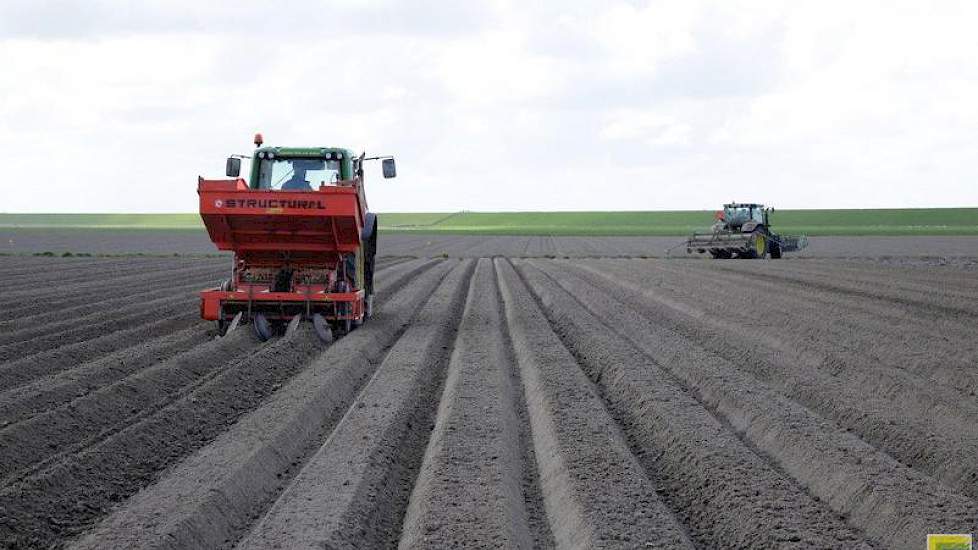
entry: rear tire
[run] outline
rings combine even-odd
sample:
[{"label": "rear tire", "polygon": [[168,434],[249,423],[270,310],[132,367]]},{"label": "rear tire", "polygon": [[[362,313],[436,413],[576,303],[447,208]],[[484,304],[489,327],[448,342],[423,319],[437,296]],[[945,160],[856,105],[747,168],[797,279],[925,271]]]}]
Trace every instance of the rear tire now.
[{"label": "rear tire", "polygon": [[252,324],[256,337],[263,342],[268,340],[273,336],[273,330],[271,324],[265,316],[261,313],[257,313],[254,317]]},{"label": "rear tire", "polygon": [[327,321],[322,315],[317,313],[313,315],[313,319],[312,320],[315,332],[321,341],[328,345],[334,341],[334,337],[332,329]]},{"label": "rear tire", "polygon": [[753,231],[750,249],[746,257],[754,259],[762,259],[768,256],[768,237],[763,228],[758,228]]},{"label": "rear tire", "polygon": [[770,252],[770,259],[781,259],[782,255],[780,243],[772,241],[769,248]]}]

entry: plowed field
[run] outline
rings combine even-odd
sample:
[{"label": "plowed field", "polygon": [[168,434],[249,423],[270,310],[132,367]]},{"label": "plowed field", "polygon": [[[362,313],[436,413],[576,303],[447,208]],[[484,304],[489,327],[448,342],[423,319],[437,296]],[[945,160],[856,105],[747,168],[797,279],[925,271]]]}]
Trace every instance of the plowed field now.
[{"label": "plowed field", "polygon": [[222,339],[198,315],[196,291],[226,277],[228,258],[78,258],[0,257],[0,548],[597,548],[728,549],[757,548],[922,549],[928,533],[978,533],[978,282],[973,271],[950,266],[906,266],[847,260],[723,261],[510,258],[378,259],[376,317],[325,348],[308,329],[261,344],[245,325]]}]

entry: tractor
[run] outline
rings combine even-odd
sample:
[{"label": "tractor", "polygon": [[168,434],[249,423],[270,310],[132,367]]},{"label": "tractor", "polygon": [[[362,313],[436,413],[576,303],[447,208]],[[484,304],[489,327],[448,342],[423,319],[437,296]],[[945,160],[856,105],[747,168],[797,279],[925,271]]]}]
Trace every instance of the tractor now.
[{"label": "tractor", "polygon": [[715,259],[743,258],[750,259],[764,258],[779,259],[783,253],[799,250],[807,246],[807,238],[803,236],[790,236],[777,234],[771,229],[770,214],[775,210],[756,203],[732,203],[724,205],[723,210],[717,212],[710,233],[694,233],[686,242],[687,253],[708,253]]},{"label": "tractor", "polygon": [[[229,277],[218,287],[201,291],[201,318],[215,322],[221,336],[241,324],[250,324],[259,340],[267,340],[274,335],[293,332],[301,321],[311,322],[318,337],[329,344],[337,334],[347,334],[372,316],[374,261],[377,250],[377,216],[368,211],[363,178],[365,161],[381,159],[384,178],[397,176],[393,157],[366,157],[343,147],[264,147],[261,134],[256,135],[253,155],[231,155],[226,164],[226,180],[198,179],[199,209],[205,228],[218,250],[233,252]],[[251,158],[249,180],[240,177],[242,158]]]}]

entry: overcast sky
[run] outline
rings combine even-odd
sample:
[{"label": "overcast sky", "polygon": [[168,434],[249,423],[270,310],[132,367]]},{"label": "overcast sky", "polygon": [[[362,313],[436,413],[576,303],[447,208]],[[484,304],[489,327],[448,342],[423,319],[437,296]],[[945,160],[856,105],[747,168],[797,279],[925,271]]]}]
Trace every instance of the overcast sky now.
[{"label": "overcast sky", "polygon": [[292,2],[110,1],[2,0],[0,10],[0,212],[195,212],[197,175],[221,176],[228,153],[251,153],[253,132],[262,131],[268,145],[345,146],[373,154],[396,154],[399,178],[382,181],[377,167],[367,173],[370,205],[375,211],[712,209],[729,200],[764,202],[781,208],[978,206],[978,2],[814,1],[754,2],[630,1],[366,1]]}]

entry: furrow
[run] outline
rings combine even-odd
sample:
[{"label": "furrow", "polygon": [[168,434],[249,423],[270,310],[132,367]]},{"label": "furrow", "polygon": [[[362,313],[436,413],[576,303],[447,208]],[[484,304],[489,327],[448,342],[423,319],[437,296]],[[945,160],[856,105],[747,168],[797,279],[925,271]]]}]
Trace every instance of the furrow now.
[{"label": "furrow", "polygon": [[[859,298],[870,298],[904,304],[931,312],[937,315],[964,315],[973,319],[978,316],[978,297],[970,293],[955,293],[921,285],[912,285],[912,288],[893,288],[887,284],[887,277],[882,276],[874,281],[865,282],[825,275],[812,274],[800,271],[793,272],[771,268],[763,270],[765,277],[793,285],[803,285],[810,288],[817,288]],[[749,277],[753,275],[749,272],[743,269],[755,269],[726,264],[717,267]]]},{"label": "furrow", "polygon": [[519,401],[513,384],[503,328],[494,268],[490,259],[479,259],[454,348],[436,422],[410,502],[399,546],[403,548],[443,548],[450,546],[475,547],[490,541],[497,547],[530,548],[544,546],[548,534],[532,534],[528,509],[543,503],[527,502],[523,492],[523,471],[536,465],[525,463],[520,434]]},{"label": "furrow", "polygon": [[[20,378],[7,379],[11,386],[0,392],[0,426],[19,421],[87,394],[104,385],[113,383],[133,373],[214,337],[213,328],[198,320],[189,328],[169,333],[161,325],[162,335],[153,336],[146,342],[100,355],[88,361],[81,361],[73,368],[64,371],[54,370],[52,374],[43,375],[63,363],[59,361],[46,362],[36,356],[12,364],[10,370],[17,372]],[[430,267],[430,263],[416,262],[402,266],[403,262],[398,261],[391,264],[385,264],[377,273],[384,277],[384,282],[378,285],[378,305],[386,298],[385,293],[391,282],[398,285]],[[55,355],[66,360],[82,357],[76,350],[84,345],[69,346],[68,353]],[[18,380],[30,379],[37,374],[37,379],[25,385],[19,385]],[[39,357],[46,357],[52,354],[44,354]]]},{"label": "furrow", "polygon": [[37,313],[38,303],[61,307],[65,307],[88,303],[92,299],[107,295],[116,296],[138,293],[147,288],[154,288],[159,284],[167,285],[170,281],[190,276],[205,275],[212,273],[220,275],[220,271],[209,265],[196,265],[190,267],[170,269],[159,272],[141,272],[136,274],[116,277],[112,276],[101,280],[66,286],[57,285],[32,288],[17,292],[4,293],[0,306],[3,310],[0,320],[12,319]]},{"label": "furrow", "polygon": [[[883,268],[888,276],[893,276],[903,281],[933,285],[935,281],[935,274],[941,287],[949,288],[957,291],[978,292],[978,280],[966,271],[944,269],[936,271],[932,269],[922,269],[915,267],[902,268],[893,266],[887,266]],[[880,276],[881,266],[878,262],[842,260],[829,262],[824,262],[826,269],[832,272],[837,276],[841,273],[847,278],[856,277],[866,282],[872,282]]]},{"label": "furrow", "polygon": [[[748,330],[766,329],[782,347],[797,349],[821,358],[816,363],[828,367],[837,376],[855,375],[850,383],[901,400],[924,401],[924,408],[945,402],[950,388],[966,397],[959,404],[964,403],[978,391],[978,375],[972,367],[978,358],[978,346],[971,324],[957,319],[930,319],[909,307],[898,307],[894,312],[877,308],[863,309],[850,297],[803,289],[798,292],[786,292],[784,287],[761,279],[733,280],[729,284],[717,285],[719,281],[728,282],[712,273],[703,275],[667,270],[670,274],[668,285],[659,282],[658,287],[687,303],[695,303],[700,310],[709,310],[716,319],[737,319],[737,313],[749,310],[761,301],[765,306],[765,315],[744,327]],[[613,266],[609,271],[619,278],[643,285],[651,280],[650,274],[630,273],[626,267]],[[653,272],[661,277],[660,263]],[[731,286],[739,291],[731,294]],[[896,395],[902,387],[904,395]],[[943,345],[923,345],[930,342]]]},{"label": "furrow", "polygon": [[0,425],[12,424],[89,394],[147,367],[207,342],[214,335],[200,322],[188,328],[154,338],[144,343],[103,356],[64,372],[41,378],[29,384],[0,392]]},{"label": "furrow", "polygon": [[391,350],[361,394],[322,447],[305,465],[269,510],[238,545],[238,549],[285,547],[294,549],[343,548],[387,548],[396,546],[411,490],[426,447],[444,374],[471,277],[473,262],[469,260],[458,268],[435,293]]},{"label": "furrow", "polygon": [[0,276],[5,275],[14,275],[23,272],[29,272],[39,266],[43,266],[60,269],[63,268],[67,269],[77,265],[87,265],[101,259],[92,257],[52,257],[25,255],[2,255],[0,258]]},{"label": "furrow", "polygon": [[520,270],[557,333],[598,388],[631,441],[636,454],[656,483],[662,497],[684,522],[701,547],[724,549],[755,548],[871,548],[865,538],[750,448],[723,421],[715,417],[680,381],[617,334],[535,266],[519,263]]},{"label": "furrow", "polygon": [[131,259],[114,261],[96,260],[87,265],[69,269],[63,269],[55,267],[41,266],[18,276],[8,276],[3,278],[0,284],[0,292],[10,291],[14,292],[30,288],[36,288],[47,289],[53,287],[63,287],[95,280],[105,280],[107,276],[116,277],[127,275],[150,272],[157,272],[163,269],[169,269],[173,267],[173,258],[155,258],[135,261]]},{"label": "furrow", "polygon": [[604,407],[595,389],[555,334],[508,262],[495,260],[515,357],[523,380],[545,507],[557,548],[693,548],[684,529],[659,498],[653,485]]},{"label": "furrow", "polygon": [[[34,277],[39,274],[57,279],[66,276],[70,277],[79,273],[96,272],[117,267],[125,267],[140,263],[140,259],[136,258],[115,259],[97,258],[59,258],[37,257],[18,257],[16,265],[0,270],[0,275],[5,283],[23,277]],[[167,259],[162,261],[171,261]]]},{"label": "furrow", "polygon": [[4,349],[22,349],[33,342],[50,345],[53,340],[65,344],[87,339],[93,334],[109,332],[121,326],[130,326],[149,316],[153,316],[169,310],[175,302],[177,307],[186,308],[186,303],[197,299],[196,291],[200,289],[200,284],[192,281],[186,284],[127,298],[127,302],[117,302],[109,306],[95,307],[85,307],[80,315],[69,317],[72,312],[50,312],[54,314],[60,314],[60,321],[36,323],[26,319],[22,322],[17,322],[21,328],[0,333],[0,358]]},{"label": "furrow", "polygon": [[[146,302],[171,297],[176,294],[185,294],[197,296],[198,292],[209,286],[217,286],[220,273],[216,271],[205,275],[182,277],[167,285],[144,292],[106,299],[93,301],[67,308],[60,305],[45,312],[0,323],[0,331],[9,329],[8,333],[0,334],[0,344],[28,339],[53,333],[68,327],[86,323],[89,319],[97,319],[98,315],[111,310],[114,316],[120,316],[129,311],[137,311],[144,308]],[[395,259],[394,261],[378,263],[376,276],[384,276],[386,270],[410,260]]]},{"label": "furrow", "polygon": [[[941,300],[948,297],[955,297],[974,302],[978,288],[974,279],[961,272],[930,270],[927,277],[915,276],[914,272],[905,269],[891,268],[879,269],[878,264],[876,270],[855,269],[843,262],[837,261],[821,261],[823,262],[801,264],[796,262],[774,262],[767,268],[784,276],[806,281],[811,277],[833,284],[843,284],[855,287],[883,289],[888,293],[913,294],[930,299]],[[724,263],[723,267],[739,270],[747,267]]]},{"label": "furrow", "polygon": [[[173,287],[163,287],[145,292],[102,300],[94,299],[86,303],[70,306],[60,304],[42,303],[30,308],[26,315],[0,322],[0,331],[11,334],[17,331],[36,331],[41,335],[59,330],[61,328],[50,328],[55,325],[62,327],[80,323],[80,318],[102,313],[143,301],[157,299],[174,293],[172,289],[190,287],[184,291],[201,289],[214,280],[214,276],[206,276],[197,281],[193,279],[176,281]],[[13,341],[11,337],[7,335],[7,341]]]},{"label": "furrow", "polygon": [[564,264],[560,270],[548,270],[565,290],[578,298],[593,315],[618,328],[618,333],[696,393],[699,399],[723,418],[760,452],[765,453],[787,473],[856,528],[879,541],[882,547],[897,550],[923,548],[926,532],[972,532],[978,525],[978,503],[961,494],[953,492],[932,478],[901,464],[854,435],[785,397],[722,357],[699,347],[682,335],[660,324],[659,317],[636,308],[642,297],[633,293],[619,298],[607,291],[616,289],[613,284],[596,285],[570,275],[570,266]]},{"label": "furrow", "polygon": [[169,317],[154,321],[129,329],[116,331],[103,336],[50,349],[26,351],[20,358],[0,364],[0,387],[8,390],[29,382],[40,377],[49,375],[75,367],[113,352],[134,347],[147,340],[195,325],[200,322],[199,312],[192,307],[187,311],[181,311]]},{"label": "furrow", "polygon": [[67,328],[55,334],[48,334],[36,336],[27,341],[19,341],[0,345],[0,362],[11,360],[39,348],[46,349],[53,349],[70,344],[87,341],[95,337],[129,327],[137,326],[193,309],[198,297],[188,293],[182,295],[165,297],[133,306],[128,313],[122,313],[118,316],[110,312],[97,315],[80,325],[69,325],[77,328]]},{"label": "furrow", "polygon": [[[168,275],[206,271],[226,273],[229,268],[229,260],[225,259],[218,261],[209,258],[175,259],[162,259],[151,262],[120,262],[116,265],[107,265],[93,264],[91,272],[85,272],[86,277],[81,278],[76,282],[62,282],[56,285],[50,283],[34,288],[21,285],[20,289],[4,293],[4,297],[24,297],[29,298],[39,295],[75,294],[110,287],[116,282],[138,282],[142,279],[151,278],[155,280],[166,279]],[[31,276],[26,276],[25,283],[32,280]],[[53,271],[57,275],[61,274],[57,271]]]},{"label": "furrow", "polygon": [[[151,338],[147,342],[103,355],[68,370],[41,377],[28,385],[14,386],[0,393],[0,426],[19,421],[88,394],[102,386],[113,383],[141,369],[166,359],[214,337],[214,331],[201,320],[189,328]],[[377,273],[385,279],[378,287],[377,304],[383,303],[387,295],[412,277],[430,267],[430,263],[417,262],[394,269],[395,265],[403,264],[399,261],[392,264],[385,264]],[[19,368],[26,368],[26,364],[19,364]]]},{"label": "furrow", "polygon": [[[937,339],[950,332],[955,335],[961,332],[961,323],[952,316],[931,314],[926,310],[874,298],[860,298],[801,285],[792,285],[765,278],[761,272],[752,278],[720,269],[690,269],[671,262],[656,262],[654,270],[628,269],[627,264],[634,266],[648,266],[643,263],[626,262],[622,263],[601,263],[605,266],[613,265],[616,274],[638,282],[647,283],[657,276],[656,283],[665,286],[672,286],[682,283],[689,285],[696,281],[700,282],[693,295],[715,294],[722,293],[730,297],[729,288],[756,289],[766,302],[781,299],[791,302],[796,307],[818,310],[822,308],[844,309],[849,317],[866,321],[875,321]],[[664,271],[669,274],[668,278],[662,277]],[[770,306],[769,310],[779,310]]]},{"label": "furrow", "polygon": [[[935,391],[924,383],[897,370],[858,368],[859,362],[847,361],[845,350],[833,350],[804,335],[794,339],[789,335],[730,320],[726,315],[713,315],[689,302],[665,296],[661,291],[649,290],[588,265],[574,267],[587,278],[605,284],[623,301],[641,306],[643,314],[659,320],[684,336],[776,388],[790,398],[852,430],[861,437],[902,462],[939,479],[950,487],[974,497],[978,496],[978,464],[970,458],[978,455],[978,407],[966,401],[946,400],[947,392]],[[945,441],[940,446],[932,443],[938,440]]]},{"label": "furrow", "polygon": [[[122,547],[131,549],[164,548],[220,547],[230,545],[242,535],[249,525],[262,515],[306,462],[318,449],[388,353],[389,346],[398,340],[453,266],[455,262],[421,262],[402,291],[391,295],[378,308],[376,315],[361,328],[340,339],[318,356],[309,367],[273,394],[261,407],[244,417],[211,443],[175,467],[157,483],[136,495],[72,546],[76,548]],[[378,286],[379,295],[390,293],[389,278],[384,287]]]},{"label": "furrow", "polygon": [[322,350],[316,337],[281,339],[222,368],[219,374],[168,405],[92,446],[66,456],[42,470],[0,491],[0,508],[6,510],[7,518],[0,526],[0,546],[45,547],[57,544],[89,527],[113,505],[125,499],[156,480],[160,472],[211,441],[278,387],[305,367]]},{"label": "furrow", "polygon": [[42,470],[60,456],[88,447],[138,421],[149,412],[158,410],[236,362],[240,357],[253,353],[257,344],[246,329],[223,338],[206,343],[171,359],[142,370],[136,374],[25,421],[12,424],[0,429],[0,487],[7,485],[14,479],[23,477],[21,472]]}]

